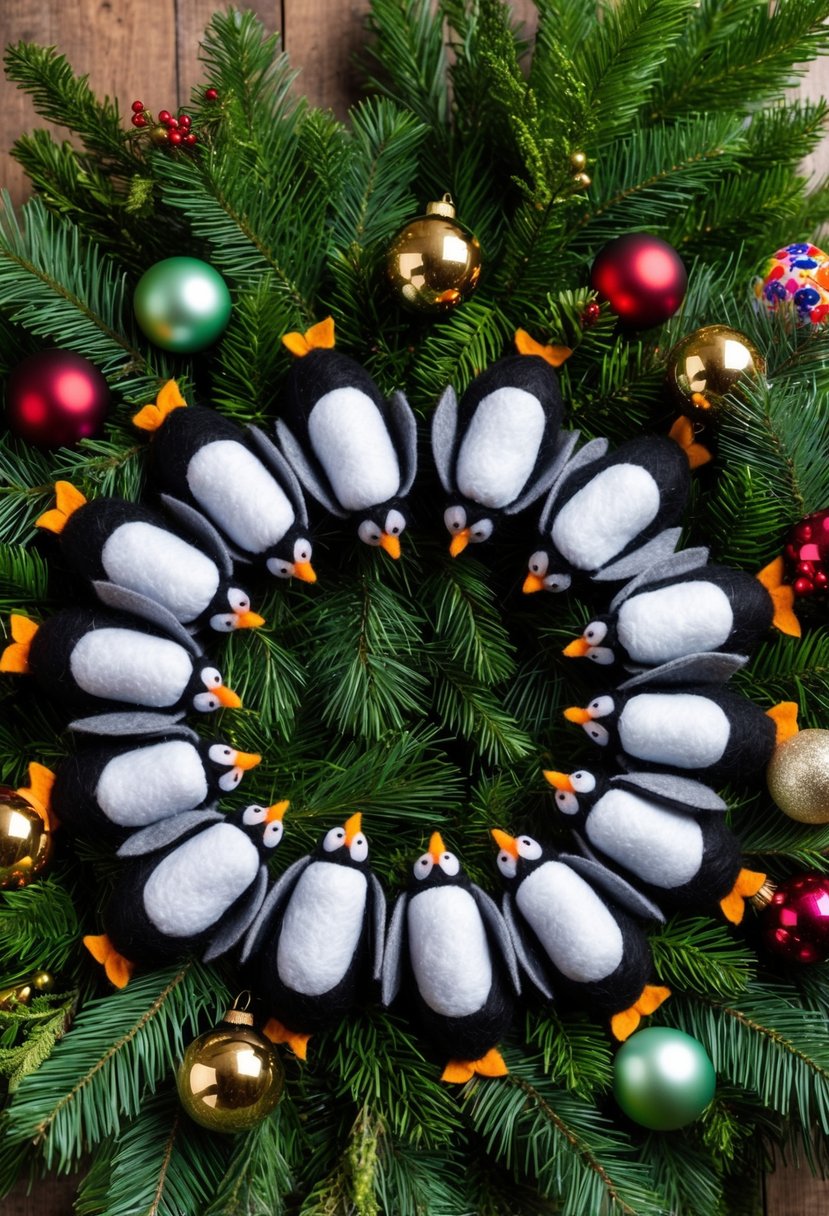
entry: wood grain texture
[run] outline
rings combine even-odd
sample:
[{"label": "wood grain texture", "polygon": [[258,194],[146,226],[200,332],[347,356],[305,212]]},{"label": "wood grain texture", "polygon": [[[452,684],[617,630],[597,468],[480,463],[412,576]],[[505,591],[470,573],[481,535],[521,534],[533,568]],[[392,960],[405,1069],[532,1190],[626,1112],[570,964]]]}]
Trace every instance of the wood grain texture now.
[{"label": "wood grain texture", "polygon": [[[185,106],[190,102],[192,89],[205,82],[204,67],[199,61],[199,42],[214,13],[221,7],[217,0],[174,0],[176,16],[176,51],[177,97],[179,106]],[[247,0],[243,7],[256,13],[269,33],[282,32],[282,0]]]},{"label": "wood grain texture", "polygon": [[353,59],[365,39],[364,21],[369,8],[368,0],[283,0],[283,32],[284,44],[294,66],[302,71],[297,86],[313,105],[333,108],[338,118],[343,118],[349,106],[359,94],[359,73]]},{"label": "wood grain texture", "polygon": [[766,1178],[764,1191],[766,1216],[826,1216],[829,1211],[829,1181],[814,1178],[806,1167],[785,1166],[781,1161],[774,1172]]}]

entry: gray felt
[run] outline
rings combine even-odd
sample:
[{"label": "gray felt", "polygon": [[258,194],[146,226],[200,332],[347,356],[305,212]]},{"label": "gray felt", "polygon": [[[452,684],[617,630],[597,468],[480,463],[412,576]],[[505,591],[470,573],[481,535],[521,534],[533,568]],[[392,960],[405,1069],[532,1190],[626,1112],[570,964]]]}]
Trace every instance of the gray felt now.
[{"label": "gray felt", "polygon": [[520,995],[521,985],[516,956],[511,936],[501,912],[492,898],[477,885],[472,884],[471,890],[488,932],[507,968],[515,992]]},{"label": "gray felt", "polygon": [[398,492],[399,497],[405,497],[411,490],[417,471],[417,426],[415,417],[404,393],[399,390],[393,393],[389,400],[389,412],[395,446],[401,469],[401,482]]},{"label": "gray felt", "polygon": [[168,514],[178,521],[198,544],[215,562],[223,578],[230,578],[233,573],[233,561],[227,544],[214,526],[200,511],[170,495],[161,494],[161,502]]},{"label": "gray felt", "polygon": [[301,446],[283,420],[277,419],[275,426],[280,445],[285,458],[304,487],[329,513],[340,518],[347,518],[348,514],[333,498],[328,489],[324,487],[318,475],[310,465]]},{"label": "gray felt", "polygon": [[553,508],[561,490],[568,477],[574,472],[592,463],[605,455],[609,446],[609,440],[602,438],[597,438],[588,442],[573,456],[561,466],[552,484],[538,523],[538,530],[542,533],[548,532]]},{"label": "gray felt", "polygon": [[117,851],[116,855],[120,858],[136,857],[157,851],[172,843],[193,829],[214,822],[220,821],[224,818],[218,811],[201,809],[183,812],[164,820],[159,821],[131,834]]},{"label": "gray felt", "polygon": [[548,464],[528,487],[522,496],[504,508],[504,513],[509,515],[519,513],[549,489],[570,457],[580,435],[579,431],[566,432],[562,431],[557,437],[555,454]]},{"label": "gray felt", "polygon": [[261,865],[257,875],[241,905],[232,916],[226,919],[221,928],[211,939],[202,957],[205,963],[213,961],[234,947],[248,928],[259,910],[265,897],[268,883],[268,873],[265,865]]},{"label": "gray felt", "polygon": [[386,902],[383,889],[378,878],[370,871],[368,875],[370,894],[370,910],[373,940],[373,959],[372,976],[375,981],[380,981],[382,974],[385,944]]},{"label": "gray felt", "polygon": [[281,905],[286,901],[301,873],[311,862],[311,855],[306,855],[293,863],[281,874],[270,890],[258,911],[241,953],[241,962],[245,963],[256,948],[270,921]]},{"label": "gray felt", "polygon": [[537,990],[546,998],[551,1001],[555,998],[543,971],[524,941],[521,929],[516,920],[510,894],[505,892],[502,901],[502,908],[503,918],[510,936],[518,963]]},{"label": "gray felt", "polygon": [[117,584],[100,580],[96,580],[91,584],[96,595],[106,606],[136,617],[163,630],[169,637],[192,655],[197,657],[203,654],[198,644],[184,626],[167,608],[146,596]]},{"label": "gray felt", "polygon": [[408,897],[404,891],[397,899],[389,926],[386,934],[382,973],[381,1001],[384,1006],[389,1006],[398,994],[402,980],[403,936]]},{"label": "gray felt", "polygon": [[442,486],[447,494],[451,494],[455,488],[453,474],[457,429],[458,402],[456,393],[452,385],[448,385],[438,402],[433,415],[431,429],[431,444],[435,464]]},{"label": "gray felt", "polygon": [[69,722],[68,729],[76,733],[116,737],[139,736],[167,733],[197,744],[201,739],[193,730],[180,721],[184,714],[172,715],[157,714],[149,711],[129,711],[95,715]]},{"label": "gray felt", "polygon": [[291,464],[266,434],[258,428],[250,424],[247,428],[247,433],[259,457],[273,475],[292,503],[297,522],[305,529],[308,525],[308,516],[304,497],[300,483]]},{"label": "gray felt", "polygon": [[609,610],[612,614],[635,592],[648,585],[666,578],[673,578],[688,574],[704,567],[708,560],[709,550],[705,547],[697,547],[672,553],[657,566],[652,565],[643,570],[627,583],[610,602]]},{"label": "gray felt", "polygon": [[703,652],[671,660],[657,667],[641,672],[617,686],[623,691],[648,685],[658,687],[705,683],[724,683],[748,662],[747,656],[715,652]]},{"label": "gray felt", "polygon": [[651,795],[660,801],[681,810],[705,812],[724,812],[728,809],[725,801],[711,788],[698,781],[665,773],[650,773],[631,772],[611,779],[611,783],[621,788]]},{"label": "gray felt", "polygon": [[665,917],[657,905],[638,891],[623,878],[596,860],[584,856],[562,853],[556,858],[560,862],[568,866],[596,889],[605,894],[635,916],[664,923]]},{"label": "gray felt", "polygon": [[656,566],[671,556],[680,540],[682,531],[681,526],[664,530],[639,548],[614,562],[603,567],[591,576],[596,581],[615,581],[631,578],[641,571]]}]

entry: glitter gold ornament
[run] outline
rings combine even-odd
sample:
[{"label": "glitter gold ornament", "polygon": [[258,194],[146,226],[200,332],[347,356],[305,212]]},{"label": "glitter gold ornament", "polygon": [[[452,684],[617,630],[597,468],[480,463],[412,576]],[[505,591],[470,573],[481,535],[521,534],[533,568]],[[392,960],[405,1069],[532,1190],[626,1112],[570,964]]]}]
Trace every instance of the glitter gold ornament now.
[{"label": "glitter gold ornament", "polygon": [[15,985],[0,990],[0,1010],[12,1010],[18,1005],[28,1005],[34,997],[53,990],[55,981],[53,976],[47,971],[43,970],[34,973],[27,979]]},{"label": "glitter gold ornament", "polygon": [[194,1121],[215,1132],[234,1133],[249,1130],[264,1118],[278,1103],[284,1084],[284,1069],[273,1045],[253,1028],[254,1018],[250,1012],[233,1006],[225,1015],[217,1027],[197,1037],[187,1048],[177,1074],[177,1086],[182,1106]]},{"label": "glitter gold ornament", "polygon": [[680,411],[698,421],[709,421],[723,410],[725,395],[747,385],[761,380],[765,370],[765,361],[750,339],[737,330],[721,323],[700,328],[682,338],[668,357],[667,387]]},{"label": "glitter gold ornament", "polygon": [[19,793],[3,785],[0,789],[0,889],[21,888],[43,872],[48,864],[52,850],[52,837],[47,824],[31,803]]},{"label": "glitter gold ornament", "polygon": [[805,729],[780,744],[775,750],[767,769],[767,781],[769,792],[780,809],[790,818],[798,822],[815,825],[829,823],[829,729]]},{"label": "glitter gold ornament", "polygon": [[408,222],[393,238],[386,257],[386,274],[394,294],[401,304],[417,312],[432,314],[449,313],[471,296],[477,285],[481,269],[481,251],[478,239],[455,219],[455,207],[450,195],[446,194],[441,200],[427,204],[425,214]]}]

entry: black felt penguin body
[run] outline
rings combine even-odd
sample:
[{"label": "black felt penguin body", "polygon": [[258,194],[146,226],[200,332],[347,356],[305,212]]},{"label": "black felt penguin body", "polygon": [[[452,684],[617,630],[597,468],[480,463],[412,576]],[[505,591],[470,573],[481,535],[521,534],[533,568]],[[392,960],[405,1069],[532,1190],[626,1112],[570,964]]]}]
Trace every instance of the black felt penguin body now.
[{"label": "black felt penguin body", "polygon": [[718,904],[728,920],[738,924],[743,918],[745,897],[758,893],[767,876],[743,869],[739,841],[725,824],[726,803],[711,789],[697,781],[665,773],[628,773],[612,776],[583,769],[569,774],[547,770],[543,775],[555,790],[555,806],[576,835],[598,859],[622,869],[628,878],[663,908],[697,911]]},{"label": "black felt penguin body", "polygon": [[435,466],[449,501],[443,519],[452,538],[449,551],[456,557],[468,544],[487,541],[502,514],[515,514],[529,505],[548,489],[565,454],[559,433],[563,412],[558,376],[549,363],[537,355],[506,356],[482,372],[469,386],[459,402],[451,385],[443,394],[433,414],[431,438]]},{"label": "black felt penguin body", "polygon": [[237,788],[244,774],[261,762],[258,754],[241,752],[223,739],[203,739],[183,724],[143,738],[132,737],[83,747],[64,761],[57,770],[50,803],[61,822],[77,832],[101,839],[123,839],[125,834],[178,814],[199,809],[212,809],[221,797]]},{"label": "black felt penguin body", "polygon": [[209,407],[185,406],[172,381],[160,392],[157,404],[145,407],[132,421],[142,429],[155,432],[149,455],[149,473],[161,491],[201,512],[216,526],[239,557],[259,563],[276,577],[296,577],[313,583],[316,577],[310,563],[311,553],[307,514],[301,488],[288,463],[264,433],[253,427],[244,428]]},{"label": "black felt penguin body", "polygon": [[243,954],[251,984],[273,1014],[267,1033],[275,1042],[287,1042],[299,1057],[305,1059],[309,1036],[337,1024],[354,1006],[369,972],[378,980],[382,961],[385,923],[385,901],[381,886],[368,866],[368,843],[361,829],[361,817],[358,812],[343,825],[327,832],[313,853],[298,860],[283,873],[271,889],[245,943]]},{"label": "black felt penguin body", "polygon": [[63,553],[72,568],[92,583],[93,588],[108,606],[118,607],[118,587],[134,593],[124,605],[134,610],[136,595],[163,606],[181,623],[195,630],[205,625],[219,632],[262,626],[263,619],[251,611],[249,594],[234,580],[232,559],[221,537],[205,518],[185,507],[185,512],[200,541],[200,546],[178,534],[161,515],[139,504],[111,496],[88,501],[69,482],[57,482],[56,487],[57,506],[40,517],[37,525],[59,534]]},{"label": "black felt penguin body", "polygon": [[551,487],[539,523],[542,545],[529,559],[529,572],[522,588],[528,593],[543,590],[558,592],[566,590],[577,573],[596,581],[623,581],[672,554],[681,535],[679,523],[687,501],[690,485],[688,459],[676,442],[660,436],[644,436],[627,441],[609,453],[606,439],[591,440],[565,464]]},{"label": "black felt penguin body", "polygon": [[126,983],[134,965],[150,966],[191,953],[199,953],[206,962],[219,957],[239,942],[261,906],[267,887],[267,860],[283,836],[282,818],[289,803],[283,801],[270,807],[250,806],[224,817],[214,811],[187,812],[152,825],[130,836],[117,853],[123,864],[104,918],[105,935],[85,937],[84,943],[117,987]]},{"label": "black felt penguin body", "polygon": [[[241,699],[223,684],[221,674],[200,651],[189,634],[171,617],[168,631],[123,614],[84,609],[66,609],[38,625],[27,617],[11,616],[13,643],[6,648],[0,661],[0,670],[32,674],[43,692],[67,710],[82,714],[97,714],[130,706],[142,711],[164,711],[170,721],[188,711],[211,712],[221,707],[239,708]],[[136,722],[136,731],[143,730],[140,717]]]},{"label": "black felt penguin body", "polygon": [[[280,400],[276,432],[282,450],[307,492],[334,516],[355,518],[359,538],[367,544],[383,548],[393,559],[400,556],[400,535],[408,523],[407,497],[415,479],[417,463],[416,420],[403,393],[398,391],[386,402],[368,371],[353,359],[333,349],[310,347],[290,368]],[[329,340],[333,345],[333,324],[329,325]]]},{"label": "black felt penguin body", "polygon": [[462,873],[457,856],[447,851],[438,833],[434,833],[427,851],[414,864],[409,889],[398,898],[388,932],[383,971],[383,1003],[389,1005],[402,991],[405,1009],[441,1053],[449,1058],[442,1079],[453,1082],[467,1081],[473,1074],[502,1075],[508,1070],[496,1046],[510,1026],[514,1010],[514,997],[520,987],[511,939],[495,903]]},{"label": "black felt penguin body", "polygon": [[563,650],[567,657],[584,657],[601,666],[624,666],[630,670],[640,670],[699,653],[719,652],[748,654],[773,623],[774,607],[771,596],[758,579],[742,571],[717,565],[706,566],[707,549],[683,550],[637,576],[611,601],[609,612],[590,621],[581,636]]},{"label": "black felt penguin body", "polygon": [[642,1015],[653,1012],[670,994],[668,989],[652,985],[652,961],[646,935],[633,917],[662,920],[660,910],[620,877],[590,859],[561,854],[525,835],[512,836],[496,828],[492,834],[500,849],[497,864],[506,886],[503,904],[504,915],[514,943],[519,964],[542,996],[551,1001],[557,991],[571,995],[582,1005],[611,1017],[611,1029],[618,1039],[626,1039],[638,1025]]}]

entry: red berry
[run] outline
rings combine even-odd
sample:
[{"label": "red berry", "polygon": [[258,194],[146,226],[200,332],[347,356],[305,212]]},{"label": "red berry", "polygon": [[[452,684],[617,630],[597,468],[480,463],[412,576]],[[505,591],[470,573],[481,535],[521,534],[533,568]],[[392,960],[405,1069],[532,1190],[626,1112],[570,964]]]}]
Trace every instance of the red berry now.
[{"label": "red berry", "polygon": [[803,578],[799,578],[794,581],[793,587],[794,591],[797,596],[805,596],[813,593],[814,589],[813,585],[810,580]]},{"label": "red berry", "polygon": [[159,122],[166,124],[169,122],[172,116],[168,110],[160,110],[158,117]]},{"label": "red berry", "polygon": [[178,120],[180,128],[189,129],[192,121],[190,116],[186,114],[180,114]]},{"label": "red berry", "polygon": [[176,130],[169,130],[167,137],[168,143],[174,146],[177,146],[181,144],[183,140],[182,134]]},{"label": "red berry", "polygon": [[142,114],[135,114],[132,119],[132,123],[135,127],[140,128],[147,126],[147,121],[146,117]]},{"label": "red berry", "polygon": [[179,125],[178,121],[175,117],[171,117],[166,121],[166,125],[169,130],[174,130],[178,129]]},{"label": "red berry", "polygon": [[198,142],[198,138],[196,134],[191,132],[187,134],[184,138],[184,143],[188,146],[192,147]]},{"label": "red berry", "polygon": [[131,108],[134,113],[142,113],[145,109],[143,102],[139,100],[136,100],[132,102]]},{"label": "red berry", "polygon": [[214,88],[208,88],[204,94],[204,100],[209,102],[213,102],[217,100],[219,95],[217,90]]}]

